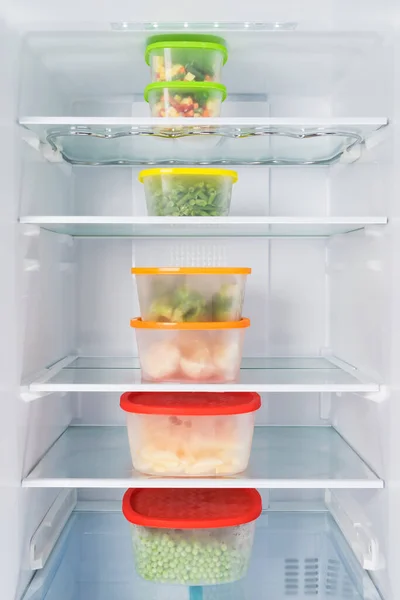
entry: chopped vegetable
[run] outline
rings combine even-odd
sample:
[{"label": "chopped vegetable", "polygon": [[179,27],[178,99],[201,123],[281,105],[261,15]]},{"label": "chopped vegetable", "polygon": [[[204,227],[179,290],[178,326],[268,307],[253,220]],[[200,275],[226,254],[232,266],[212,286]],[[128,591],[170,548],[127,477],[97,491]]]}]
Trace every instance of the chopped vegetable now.
[{"label": "chopped vegetable", "polygon": [[244,576],[248,568],[251,552],[254,528],[250,523],[234,527],[213,529],[195,530],[162,529],[133,526],[133,543],[135,552],[137,572],[145,579],[151,581],[188,585],[203,585],[233,582]]},{"label": "chopped vegetable", "polygon": [[150,306],[149,315],[149,320],[159,322],[201,322],[209,320],[210,316],[210,311],[205,298],[198,292],[189,288],[188,286],[182,285],[171,291],[169,295],[166,294],[155,298]]},{"label": "chopped vegetable", "polygon": [[240,289],[240,286],[236,283],[228,283],[222,285],[219,291],[213,296],[212,303],[213,320],[223,322],[232,320],[232,315],[236,315],[240,310],[243,300]]},{"label": "chopped vegetable", "polygon": [[189,91],[184,91],[181,87],[178,94],[176,90],[166,88],[161,91],[153,92],[154,98],[150,97],[150,101],[152,108],[152,115],[155,117],[194,117],[198,118],[205,117],[218,117],[220,113],[220,109],[222,96],[212,94],[203,90],[194,90],[189,88]]},{"label": "chopped vegetable", "polygon": [[230,194],[222,181],[221,183],[214,178],[189,177],[185,176],[181,177],[176,176],[169,179],[168,185],[159,177],[154,177],[150,183],[148,192],[151,205],[150,212],[157,216],[228,216],[229,208]]},{"label": "chopped vegetable", "polygon": [[211,81],[218,80],[215,75],[213,67],[207,70],[199,65],[199,63],[195,61],[191,61],[186,64],[185,65],[169,61],[165,64],[164,56],[153,55],[152,59],[153,81]]}]

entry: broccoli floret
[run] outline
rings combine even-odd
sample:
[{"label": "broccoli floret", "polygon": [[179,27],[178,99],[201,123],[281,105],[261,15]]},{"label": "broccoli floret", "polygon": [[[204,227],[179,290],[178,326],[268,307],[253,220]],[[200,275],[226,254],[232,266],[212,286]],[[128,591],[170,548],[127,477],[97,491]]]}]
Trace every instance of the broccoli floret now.
[{"label": "broccoli floret", "polygon": [[218,292],[214,295],[212,300],[213,318],[216,321],[228,321],[233,320],[240,311],[241,299],[240,286],[235,283],[233,284],[223,284]]},{"label": "broccoli floret", "polygon": [[170,300],[169,296],[162,296],[157,298],[151,303],[150,308],[150,320],[160,322],[169,322],[173,321],[173,307]]}]

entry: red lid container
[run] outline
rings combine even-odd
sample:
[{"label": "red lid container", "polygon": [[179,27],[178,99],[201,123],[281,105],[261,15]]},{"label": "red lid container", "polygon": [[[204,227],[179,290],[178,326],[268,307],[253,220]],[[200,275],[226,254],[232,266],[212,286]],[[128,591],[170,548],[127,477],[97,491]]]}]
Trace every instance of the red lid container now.
[{"label": "red lid container", "polygon": [[148,527],[168,529],[197,529],[230,527],[240,525],[254,521],[260,516],[262,509],[262,502],[260,494],[254,489],[128,489],[123,498],[122,510],[126,519],[133,524]]},{"label": "red lid container", "polygon": [[223,415],[233,415],[249,413],[258,410],[262,404],[259,394],[252,392],[213,393],[185,392],[125,392],[120,399],[120,407],[127,412],[139,414],[204,416]]}]

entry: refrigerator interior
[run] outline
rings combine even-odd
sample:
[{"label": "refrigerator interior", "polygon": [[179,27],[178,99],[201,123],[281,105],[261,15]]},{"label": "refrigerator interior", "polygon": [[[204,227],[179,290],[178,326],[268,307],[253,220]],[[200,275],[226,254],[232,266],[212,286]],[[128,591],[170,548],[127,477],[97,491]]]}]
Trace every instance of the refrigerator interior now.
[{"label": "refrigerator interior", "polygon": [[[4,273],[2,367],[5,418],[1,429],[5,490],[2,503],[4,535],[13,539],[4,553],[6,600],[22,595],[31,580],[26,597],[33,600],[60,598],[102,600],[117,590],[123,600],[134,586],[138,597],[152,597],[136,580],[127,579],[128,570],[106,573],[116,539],[128,550],[129,534],[115,508],[131,477],[121,457],[128,452],[119,395],[131,384],[141,390],[134,334],[128,320],[139,314],[136,291],[130,273],[131,266],[251,266],[243,313],[253,322],[245,338],[242,389],[250,386],[261,392],[263,404],[257,416],[261,440],[244,483],[261,488],[267,513],[256,537],[262,551],[274,557],[280,576],[274,581],[273,568],[263,590],[278,597],[378,599],[377,591],[355,557],[358,543],[365,563],[365,530],[371,534],[375,545],[372,578],[385,600],[392,600],[400,590],[397,571],[398,506],[396,450],[398,446],[397,367],[399,353],[397,329],[399,229],[397,199],[398,148],[395,136],[398,99],[398,41],[381,10],[378,18],[370,5],[344,14],[331,7],[330,17],[311,1],[302,15],[289,3],[261,20],[288,22],[279,32],[246,24],[220,27],[230,50],[223,80],[230,93],[222,114],[225,119],[292,119],[329,123],[332,118],[347,123],[362,121],[376,131],[332,164],[308,166],[251,166],[249,155],[242,154],[230,212],[238,221],[227,225],[222,236],[211,226],[174,235],[174,228],[161,231],[146,219],[144,193],[137,176],[142,166],[83,166],[70,164],[42,140],[46,122],[70,127],[72,123],[130,123],[149,114],[141,93],[149,78],[142,53],[151,25],[122,26],[115,6],[116,27],[83,25],[90,5],[83,3],[81,16],[62,6],[63,31],[48,22],[58,20],[44,1],[33,16],[22,1],[10,6],[1,42],[11,59],[2,66],[2,172],[4,197],[1,208],[1,261]],[[77,487],[76,509],[46,566],[32,579],[30,539],[59,493]],[[330,515],[326,488],[337,488],[337,498],[361,524],[342,534]],[[203,598],[252,598],[254,580],[263,573],[259,555],[243,588],[207,590]],[[293,428],[280,430],[291,450],[284,454],[272,446],[268,459],[263,455],[265,426],[298,426],[300,438],[291,439]],[[285,587],[285,559],[303,561],[299,588]],[[320,560],[319,588],[305,589],[308,558]],[[136,153],[157,143],[157,161],[169,156],[171,147],[140,137],[134,141]],[[180,139],[172,151],[187,157],[199,151],[199,140]],[[314,158],[337,147],[320,138],[312,148]],[[82,152],[79,137],[67,138],[70,151]],[[330,589],[329,567],[340,580],[339,586]],[[90,532],[106,537],[95,548]],[[285,505],[301,512],[281,516]],[[254,217],[244,233],[241,218]],[[276,534],[276,547],[261,544]],[[132,485],[156,485],[138,477]],[[171,592],[156,590],[157,600]],[[77,562],[75,543],[83,558]],[[211,139],[205,149],[215,151]]]}]

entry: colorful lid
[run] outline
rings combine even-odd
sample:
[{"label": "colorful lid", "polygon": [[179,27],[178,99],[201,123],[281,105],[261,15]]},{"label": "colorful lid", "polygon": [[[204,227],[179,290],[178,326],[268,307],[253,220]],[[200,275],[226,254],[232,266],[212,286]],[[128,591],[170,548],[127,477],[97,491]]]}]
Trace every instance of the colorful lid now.
[{"label": "colorful lid", "polygon": [[238,176],[237,172],[233,170],[223,169],[201,168],[156,168],[154,169],[147,169],[143,170],[139,173],[138,180],[142,183],[146,177],[171,175],[172,176],[180,175],[181,176],[206,175],[204,176],[231,177],[233,184],[238,180]]},{"label": "colorful lid", "polygon": [[260,494],[254,489],[145,489],[128,489],[123,498],[122,510],[126,519],[133,524],[147,527],[162,528],[196,529],[229,527],[236,526],[254,521],[260,516],[262,509],[262,502]]},{"label": "colorful lid", "polygon": [[200,92],[219,91],[222,95],[222,101],[226,100],[227,90],[223,84],[212,82],[205,82],[169,81],[157,81],[147,85],[144,91],[144,98],[148,103],[149,99],[149,92],[156,90],[170,89],[175,90],[185,90],[185,92]]},{"label": "colorful lid", "polygon": [[203,274],[212,275],[246,275],[251,274],[251,268],[239,267],[148,267],[131,267],[131,273],[135,275],[205,275]]},{"label": "colorful lid", "polygon": [[155,37],[149,39],[148,42],[145,53],[145,60],[148,65],[150,64],[150,55],[152,51],[166,48],[189,49],[211,50],[221,52],[223,56],[223,65],[227,62],[228,56],[228,52],[221,38],[214,36],[199,35],[190,37],[184,34],[176,34],[174,35],[169,34]]},{"label": "colorful lid", "polygon": [[125,412],[140,414],[196,416],[229,415],[243,414],[253,412],[259,409],[261,405],[261,400],[259,394],[251,392],[215,393],[187,392],[125,392],[120,399],[120,406]]},{"label": "colorful lid", "polygon": [[140,317],[130,320],[130,327],[137,329],[157,329],[166,331],[171,330],[216,330],[235,329],[248,328],[250,325],[250,320],[246,318],[242,318],[240,321],[222,322],[165,322],[143,321]]}]

